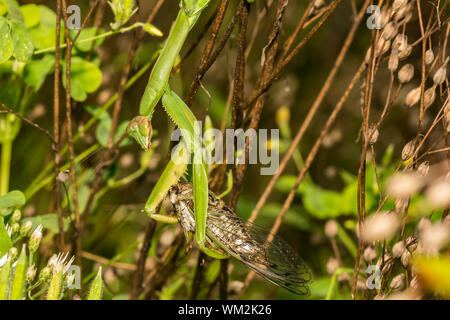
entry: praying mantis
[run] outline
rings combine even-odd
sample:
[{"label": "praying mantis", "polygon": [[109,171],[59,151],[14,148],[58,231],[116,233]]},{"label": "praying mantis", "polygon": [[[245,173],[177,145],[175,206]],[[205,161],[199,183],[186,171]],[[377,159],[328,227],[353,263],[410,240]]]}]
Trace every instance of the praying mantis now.
[{"label": "praying mantis", "polygon": [[[171,119],[181,131],[182,138],[176,147],[144,206],[144,211],[150,218],[163,223],[180,223],[189,242],[189,233],[194,233],[194,239],[199,249],[209,256],[218,259],[224,259],[233,256],[270,281],[295,293],[303,295],[309,292],[306,284],[311,281],[311,274],[306,264],[284,240],[248,222],[243,221],[216,196],[208,190],[207,166],[205,161],[196,117],[180,97],[170,89],[168,82],[171,71],[188,34],[203,10],[208,4],[210,0],[181,0],[180,9],[166,41],[154,66],[139,106],[140,115],[132,119],[128,127],[128,134],[134,138],[144,150],[150,149],[152,128],[150,122],[157,103],[161,100],[163,107]],[[161,215],[156,210],[169,192],[169,197],[177,212],[176,216]],[[183,184],[177,183],[185,172],[192,158],[192,184]]]},{"label": "praying mantis", "polygon": [[202,146],[194,131],[196,117],[183,101],[176,93],[171,90],[168,83],[171,71],[188,34],[198,19],[203,9],[209,4],[210,0],[180,0],[180,9],[158,58],[153,68],[139,107],[140,115],[132,119],[128,127],[128,134],[134,138],[144,150],[148,150],[150,146],[151,133],[152,129],[150,122],[157,103],[161,100],[164,108],[176,125],[181,129],[182,138],[174,153],[178,156],[171,158],[152,191],[145,205],[144,210],[148,216],[158,221],[166,223],[178,223],[177,218],[158,214],[156,210],[158,206],[165,197],[170,189],[186,171],[189,158],[193,151],[192,175],[195,219],[197,227],[195,235],[195,240],[200,250],[213,258],[222,259],[230,257],[215,249],[206,247],[206,221],[208,206],[208,182],[206,169],[202,153]]}]

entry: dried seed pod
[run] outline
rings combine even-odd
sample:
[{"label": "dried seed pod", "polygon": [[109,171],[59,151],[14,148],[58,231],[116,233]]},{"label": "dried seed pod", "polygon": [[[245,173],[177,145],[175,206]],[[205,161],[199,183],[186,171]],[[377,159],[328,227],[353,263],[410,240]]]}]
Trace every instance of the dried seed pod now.
[{"label": "dried seed pod", "polygon": [[386,26],[386,25],[390,20],[392,13],[391,9],[384,7],[383,7],[381,11],[380,18],[380,27],[383,28]]},{"label": "dried seed pod", "polygon": [[376,264],[380,269],[382,274],[384,274],[389,270],[390,270],[394,263],[394,259],[391,258],[393,257],[388,254],[390,253],[385,253],[384,258],[384,265],[382,265],[383,261],[383,258],[380,256]]},{"label": "dried seed pod", "polygon": [[433,77],[434,84],[436,85],[440,85],[445,81],[446,77],[446,66],[449,60],[449,57],[447,57],[443,65],[438,69]]},{"label": "dried seed pod", "polygon": [[394,72],[398,67],[399,59],[398,54],[399,56],[398,51],[394,50],[392,50],[389,58],[388,65],[388,69],[392,72]]},{"label": "dried seed pod", "polygon": [[390,284],[390,288],[394,290],[398,290],[403,288],[405,284],[405,274],[402,273],[393,278]]},{"label": "dried seed pod", "polygon": [[423,233],[424,231],[432,226],[431,220],[427,217],[423,217],[419,222],[418,226],[418,230],[419,234]]},{"label": "dried seed pod", "polygon": [[394,10],[398,10],[402,7],[406,5],[408,2],[408,0],[394,0],[392,4],[392,9]]},{"label": "dried seed pod", "polygon": [[370,127],[368,131],[369,144],[373,145],[374,144],[377,142],[379,136],[379,132],[377,128],[373,127]]},{"label": "dried seed pod", "polygon": [[[386,40],[382,38],[380,38],[377,43],[376,45],[375,52],[376,57],[378,57],[384,54],[389,50],[391,45],[391,41],[390,40]],[[370,59],[370,56],[369,57]]]},{"label": "dried seed pod", "polygon": [[430,65],[434,60],[434,54],[432,50],[433,49],[428,49],[425,53],[425,59],[424,57],[425,63],[425,64]]},{"label": "dried seed pod", "polygon": [[409,173],[400,173],[390,178],[387,183],[387,190],[389,194],[396,198],[409,198],[419,190],[423,186],[423,181],[419,178],[417,174]]},{"label": "dried seed pod", "polygon": [[381,293],[378,293],[375,297],[374,295],[374,300],[384,300],[386,298],[386,294],[379,292]]},{"label": "dried seed pod", "polygon": [[395,233],[399,226],[398,216],[391,212],[381,212],[383,213],[374,214],[368,217],[363,223],[361,227],[361,231],[360,236],[363,241],[368,242],[386,239],[391,237]]},{"label": "dried seed pod", "polygon": [[436,85],[433,85],[433,86],[426,90],[425,89],[424,96],[424,108],[425,110],[429,108],[434,102],[436,97],[435,88],[436,90]]},{"label": "dried seed pod", "polygon": [[338,227],[337,222],[333,219],[326,221],[326,223],[324,229],[325,229],[325,233],[327,237],[332,238],[336,236],[338,231]]},{"label": "dried seed pod", "polygon": [[399,70],[398,74],[398,78],[399,82],[403,84],[408,82],[413,78],[414,74],[414,66],[411,64],[406,64]]},{"label": "dried seed pod", "polygon": [[432,225],[424,230],[420,233],[420,238],[423,250],[425,254],[432,255],[437,255],[441,249],[445,247],[450,241],[450,230],[446,224],[442,223],[437,223]]},{"label": "dried seed pod", "polygon": [[408,45],[408,39],[406,35],[402,34],[398,34],[395,38],[392,44],[392,48],[395,50],[397,50],[400,52],[406,50],[406,49]]},{"label": "dried seed pod", "polygon": [[384,40],[389,40],[393,38],[397,35],[398,31],[398,26],[392,21],[388,22],[383,29],[382,34],[382,38],[386,39]]},{"label": "dried seed pod", "polygon": [[394,17],[394,21],[400,24],[408,22],[410,20],[405,21],[408,16],[413,14],[411,13],[412,9],[412,4],[410,3],[408,4],[406,4],[400,7],[396,10],[395,11]]},{"label": "dried seed pod", "polygon": [[399,60],[403,60],[407,58],[411,54],[412,50],[412,45],[407,45],[407,46],[404,50],[399,52]]},{"label": "dried seed pod", "polygon": [[417,170],[418,171],[420,175],[424,176],[424,177],[428,175],[430,164],[429,166],[429,161],[423,161],[419,166]]},{"label": "dried seed pod", "polygon": [[410,235],[405,241],[405,245],[408,250],[412,252],[416,250],[418,243],[416,236],[412,235]]},{"label": "dried seed pod", "polygon": [[377,252],[375,247],[371,245],[365,248],[363,255],[365,261],[369,263],[374,260],[377,256]]},{"label": "dried seed pod", "polygon": [[414,139],[410,141],[403,147],[401,157],[403,161],[405,161],[412,157],[414,155],[416,148],[416,139]]},{"label": "dried seed pod", "polygon": [[420,282],[418,277],[416,276],[414,276],[410,282],[410,287],[416,290],[420,290]]},{"label": "dried seed pod", "polygon": [[450,207],[450,181],[441,181],[436,183],[435,183],[429,187],[428,188],[426,192],[426,197],[435,208],[441,208],[446,209]]},{"label": "dried seed pod", "polygon": [[339,263],[337,259],[333,257],[330,257],[327,262],[326,265],[327,270],[328,274],[332,275],[336,271],[339,266]]},{"label": "dried seed pod", "polygon": [[421,88],[420,86],[418,87],[413,89],[406,95],[405,100],[405,104],[410,108],[419,102],[421,94]]},{"label": "dried seed pod", "polygon": [[405,250],[405,245],[404,241],[399,241],[393,246],[392,251],[394,257],[397,258],[401,257]]},{"label": "dried seed pod", "polygon": [[401,212],[405,211],[406,208],[408,204],[409,200],[408,198],[397,198],[395,202],[395,209],[397,213],[401,213]]},{"label": "dried seed pod", "polygon": [[411,254],[408,250],[405,250],[402,255],[401,257],[401,261],[402,265],[406,268],[408,267],[410,262]]}]

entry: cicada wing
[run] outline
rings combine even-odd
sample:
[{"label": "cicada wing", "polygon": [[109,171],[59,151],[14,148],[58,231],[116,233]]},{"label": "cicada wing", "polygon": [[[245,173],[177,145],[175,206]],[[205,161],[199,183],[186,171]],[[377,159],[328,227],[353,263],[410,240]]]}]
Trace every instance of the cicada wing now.
[{"label": "cicada wing", "polygon": [[[268,230],[256,224],[240,219],[233,211],[223,206],[221,210],[210,210],[207,223],[208,229],[208,235],[216,242],[222,246],[225,251],[245,264],[269,281],[300,295],[308,295],[309,291],[306,285],[312,281],[312,275],[310,269],[303,260],[284,239],[277,235],[270,234]],[[266,241],[269,237],[274,239],[270,242]]]}]

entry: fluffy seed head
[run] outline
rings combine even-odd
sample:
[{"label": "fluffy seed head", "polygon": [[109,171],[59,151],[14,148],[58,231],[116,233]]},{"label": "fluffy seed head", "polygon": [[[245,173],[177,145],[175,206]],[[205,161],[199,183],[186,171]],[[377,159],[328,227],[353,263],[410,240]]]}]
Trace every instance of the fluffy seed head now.
[{"label": "fluffy seed head", "polygon": [[381,212],[383,213],[374,214],[368,217],[364,222],[361,229],[360,235],[362,240],[366,242],[381,240],[391,237],[395,233],[399,226],[399,222],[397,217],[394,213],[388,212]]}]

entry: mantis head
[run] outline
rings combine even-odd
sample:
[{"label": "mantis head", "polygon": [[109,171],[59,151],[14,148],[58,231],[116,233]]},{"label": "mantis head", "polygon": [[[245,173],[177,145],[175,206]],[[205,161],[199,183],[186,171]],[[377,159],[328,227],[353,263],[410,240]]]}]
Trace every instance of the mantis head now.
[{"label": "mantis head", "polygon": [[152,127],[150,121],[147,117],[143,116],[137,116],[131,120],[129,124],[127,129],[127,133],[136,140],[143,149],[147,151],[151,145],[151,141]]}]

